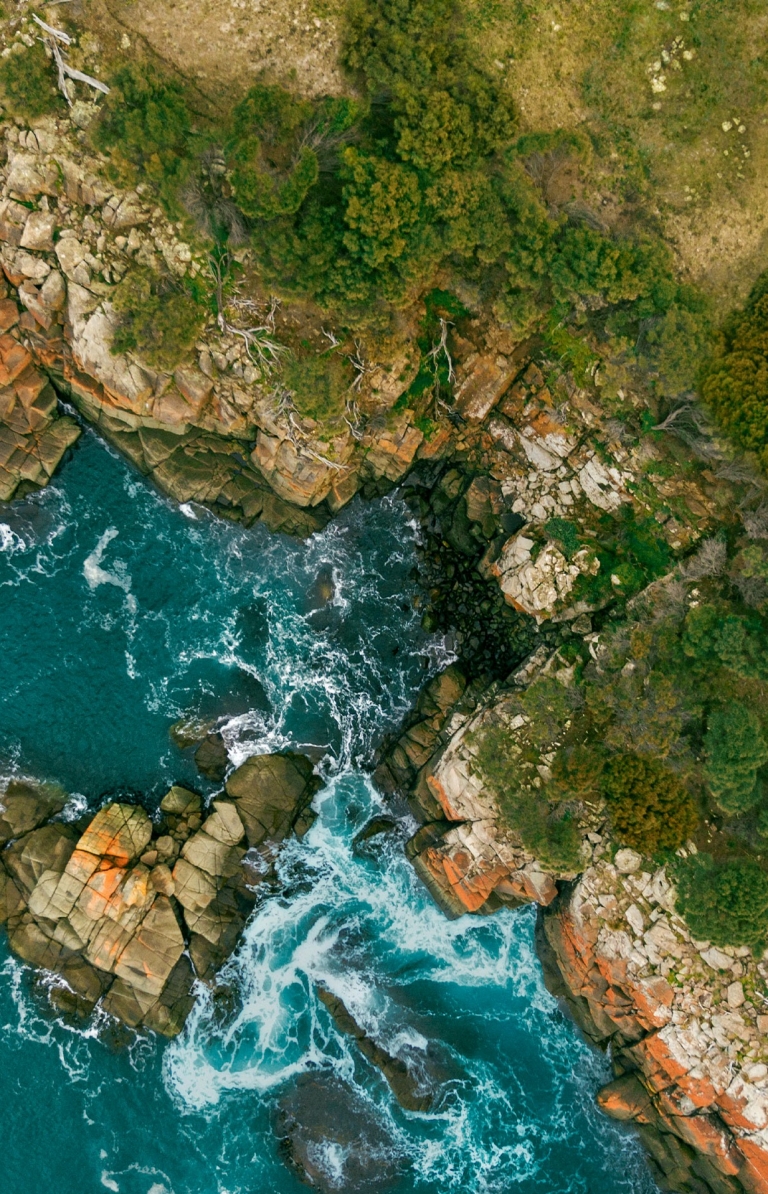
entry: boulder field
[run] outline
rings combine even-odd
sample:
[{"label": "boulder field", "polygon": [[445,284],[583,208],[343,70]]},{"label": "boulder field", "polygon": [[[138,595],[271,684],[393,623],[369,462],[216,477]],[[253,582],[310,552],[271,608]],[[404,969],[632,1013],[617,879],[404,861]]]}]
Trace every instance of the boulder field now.
[{"label": "boulder field", "polygon": [[75,824],[60,818],[67,795],[55,786],[16,780],[9,784],[0,804],[0,920],[6,924],[10,947],[20,958],[57,976],[48,993],[58,1008],[85,1016],[97,1007],[130,1027],[151,1029],[170,1037],[179,1033],[194,1003],[194,981],[209,982],[237,944],[261,882],[268,878],[277,846],[292,833],[303,834],[312,822],[311,799],[320,784],[309,761],[301,754],[287,753],[252,757],[230,774],[224,793],[205,810],[200,795],[174,785],[160,802],[159,817],[154,821],[141,805],[113,802]]}]

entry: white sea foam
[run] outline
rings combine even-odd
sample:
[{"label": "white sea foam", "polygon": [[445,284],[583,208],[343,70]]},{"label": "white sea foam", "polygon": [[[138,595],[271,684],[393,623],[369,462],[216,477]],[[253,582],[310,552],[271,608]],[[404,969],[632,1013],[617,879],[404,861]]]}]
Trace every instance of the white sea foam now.
[{"label": "white sea foam", "polygon": [[137,607],[135,598],[131,592],[132,583],[124,561],[115,561],[112,572],[102,567],[102,563],[105,551],[109,545],[119,534],[117,528],[111,526],[103,534],[98,541],[96,548],[84,559],[82,572],[91,591],[104,584],[117,587],[123,590],[126,595],[126,603],[130,612],[135,614]]},{"label": "white sea foam", "polygon": [[21,537],[8,524],[0,523],[0,552],[5,554],[12,555],[18,552],[22,552],[27,549],[27,545]]}]

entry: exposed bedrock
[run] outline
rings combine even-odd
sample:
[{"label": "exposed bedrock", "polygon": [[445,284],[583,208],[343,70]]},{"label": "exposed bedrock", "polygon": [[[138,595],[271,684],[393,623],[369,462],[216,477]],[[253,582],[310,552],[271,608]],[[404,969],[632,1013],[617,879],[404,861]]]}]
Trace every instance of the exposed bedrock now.
[{"label": "exposed bedrock", "polygon": [[[501,729],[514,757],[530,762],[532,792],[546,762],[534,766],[521,697],[533,679],[545,676],[569,680],[558,652],[542,651],[503,683],[480,678],[469,683],[455,664],[427,684],[398,736],[384,745],[375,777],[382,790],[405,796],[421,825],[405,848],[418,874],[447,916],[489,912],[531,901],[541,906],[537,940],[549,990],[564,999],[576,1023],[595,1045],[609,1049],[616,1078],[597,1095],[605,1113],[636,1124],[660,1187],[689,1194],[768,1194],[768,1010],[760,999],[768,978],[768,958],[745,947],[720,949],[694,939],[676,908],[676,890],[664,867],[628,848],[613,851],[604,807],[598,801],[576,812],[581,846],[572,872],[544,864],[526,844],[503,793],[484,772],[483,739]],[[535,757],[546,761],[553,743],[544,743]]]},{"label": "exposed bedrock", "polygon": [[12,780],[0,801],[0,918],[6,924],[11,948],[20,958],[57,976],[48,989],[53,1003],[63,1010],[87,1016],[96,1006],[133,1028],[149,1028],[171,1037],[180,1031],[194,1001],[192,990],[195,979],[210,982],[236,945],[268,868],[255,848],[272,856],[281,841],[311,824],[310,803],[319,783],[307,758],[290,753],[249,759],[228,777],[226,792],[205,809],[200,795],[175,785],[160,802],[159,816],[153,820],[141,806],[112,802],[75,825],[55,818],[65,806],[66,794],[52,785]]}]

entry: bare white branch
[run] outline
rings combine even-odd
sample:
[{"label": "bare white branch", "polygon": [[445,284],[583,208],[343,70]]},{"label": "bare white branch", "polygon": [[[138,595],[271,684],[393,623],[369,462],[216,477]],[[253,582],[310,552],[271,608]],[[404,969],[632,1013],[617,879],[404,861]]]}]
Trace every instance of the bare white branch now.
[{"label": "bare white branch", "polygon": [[110,88],[102,82],[76,69],[71,67],[65,62],[63,62],[63,69],[66,75],[73,79],[87,84],[97,90],[105,94],[109,94]]},{"label": "bare white branch", "polygon": [[33,19],[43,30],[54,38],[68,45],[72,45],[72,38],[64,31],[58,30],[44,22],[35,14],[33,14]]}]

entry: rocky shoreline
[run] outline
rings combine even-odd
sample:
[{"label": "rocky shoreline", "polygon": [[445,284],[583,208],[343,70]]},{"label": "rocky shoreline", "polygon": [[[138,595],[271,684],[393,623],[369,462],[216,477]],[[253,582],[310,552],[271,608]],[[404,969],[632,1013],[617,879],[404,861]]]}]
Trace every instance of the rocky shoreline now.
[{"label": "rocky shoreline", "polygon": [[[56,391],[161,489],[179,502],[204,502],[220,515],[303,536],[318,529],[357,493],[373,497],[407,477],[406,497],[424,529],[424,625],[453,633],[459,663],[429,683],[396,739],[382,748],[375,779],[385,792],[405,794],[422,825],[407,847],[417,872],[449,916],[535,902],[545,908],[539,942],[545,968],[590,1038],[610,1050],[617,1078],[600,1096],[607,1113],[637,1121],[662,1186],[687,1192],[768,1192],[767,1022],[747,995],[765,963],[738,950],[721,954],[685,935],[664,874],[614,860],[600,809],[579,811],[580,863],[570,868],[547,867],[500,818],[497,799],[477,767],[478,744],[489,727],[501,727],[523,751],[527,729],[519,698],[541,674],[567,685],[573,666],[566,647],[577,640],[597,654],[602,623],[631,590],[624,572],[602,575],[596,549],[627,516],[653,519],[673,564],[727,518],[733,491],[708,470],[676,475],[676,443],[629,434],[604,414],[594,390],[561,376],[559,396],[534,359],[536,344],[513,344],[508,332],[479,312],[451,342],[456,379],[452,419],[437,417],[426,430],[402,402],[419,364],[405,344],[383,363],[366,363],[356,395],[358,421],[329,443],[311,418],[298,422],[276,408],[269,379],[255,370],[241,336],[211,323],[188,359],[166,374],[127,354],[113,354],[115,285],[134,264],[192,278],[207,268],[206,256],[184,241],[145,191],[116,192],[72,123],[43,119],[32,128],[6,122],[0,184],[0,259],[7,283],[0,304],[0,500],[18,499],[47,483],[81,431],[76,420],[57,405]],[[175,787],[164,800],[158,823],[134,806],[109,804],[84,826],[57,820],[63,796],[11,789],[5,794],[2,906],[12,948],[25,960],[61,976],[50,992],[62,1009],[83,1014],[98,1004],[127,1024],[174,1035],[190,1011],[194,979],[209,981],[234,947],[270,864],[262,850],[304,827],[314,782],[309,765],[264,755],[300,777],[262,785],[254,759],[233,773],[204,823],[200,798]],[[282,794],[264,805],[263,789],[274,783]]]},{"label": "rocky shoreline", "polygon": [[306,757],[289,753],[253,757],[230,774],[224,791],[205,813],[200,795],[175,785],[162,799],[154,821],[139,804],[111,803],[73,823],[60,818],[68,796],[52,785],[12,780],[3,796],[0,829],[0,922],[6,925],[10,947],[21,959],[55,976],[47,991],[54,1008],[84,1018],[96,1009],[132,1028],[153,1030],[171,1038],[180,1032],[193,1006],[195,981],[210,983],[235,948],[262,886],[269,883],[279,843],[292,833],[302,834],[312,822],[311,801],[319,783]]}]

